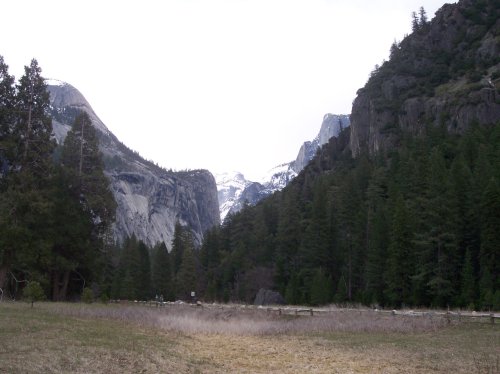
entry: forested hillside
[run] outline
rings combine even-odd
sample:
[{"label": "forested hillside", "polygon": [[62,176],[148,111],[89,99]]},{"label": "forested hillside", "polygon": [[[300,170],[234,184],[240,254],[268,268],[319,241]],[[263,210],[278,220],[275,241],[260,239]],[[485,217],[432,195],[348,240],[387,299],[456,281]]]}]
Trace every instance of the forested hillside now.
[{"label": "forested hillside", "polygon": [[430,22],[423,9],[413,16],[413,33],[391,47],[391,59],[376,68],[354,102],[351,128],[330,141],[298,177],[284,190],[254,207],[248,207],[208,234],[199,254],[207,280],[204,294],[207,299],[238,300],[251,301],[260,287],[279,289],[289,303],[319,304],[348,301],[389,306],[453,306],[500,309],[500,112],[499,1],[461,1],[453,5],[445,5]]},{"label": "forested hillside", "polygon": [[500,307],[498,286],[500,237],[500,167],[500,125],[488,127],[473,126],[464,136],[449,136],[444,128],[428,128],[425,137],[407,137],[399,149],[371,159],[364,154],[353,160],[347,147],[349,133],[345,132],[322,149],[313,162],[287,189],[253,208],[248,208],[208,235],[199,255],[209,278],[206,296],[214,298],[231,298],[251,301],[259,287],[276,288],[284,294],[288,302],[319,304],[335,301],[353,301],[398,306],[411,305]]}]

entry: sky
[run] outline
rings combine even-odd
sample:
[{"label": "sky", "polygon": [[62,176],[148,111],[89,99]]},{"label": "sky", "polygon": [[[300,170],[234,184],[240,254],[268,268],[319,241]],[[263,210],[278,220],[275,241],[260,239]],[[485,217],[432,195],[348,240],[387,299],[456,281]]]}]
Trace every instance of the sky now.
[{"label": "sky", "polygon": [[9,66],[9,72],[19,78],[33,57],[37,59],[44,77],[62,80],[76,87],[86,98],[102,121],[124,144],[165,168],[177,170],[205,168],[214,173],[241,171],[249,180],[260,180],[270,168],[295,159],[301,144],[316,137],[325,113],[349,114],[358,89],[363,87],[375,65],[388,58],[390,45],[411,32],[411,13],[424,6],[430,19],[446,1],[440,0],[131,0],[113,1],[91,0],[82,1],[52,0],[0,0],[3,17],[0,26],[0,52]]}]

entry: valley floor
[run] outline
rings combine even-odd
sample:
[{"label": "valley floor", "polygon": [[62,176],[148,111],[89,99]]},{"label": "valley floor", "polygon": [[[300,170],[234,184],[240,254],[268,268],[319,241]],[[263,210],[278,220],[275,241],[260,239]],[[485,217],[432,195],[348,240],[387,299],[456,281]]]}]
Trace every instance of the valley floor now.
[{"label": "valley floor", "polygon": [[386,320],[361,321],[359,327],[344,319],[335,325],[318,317],[283,317],[253,314],[241,316],[226,312],[220,313],[198,311],[151,308],[144,306],[103,305],[98,304],[38,303],[32,308],[26,303],[3,301],[0,305],[0,373],[305,373],[498,373],[500,368],[500,324],[469,322],[447,324],[436,321],[429,323],[412,322],[410,328],[404,327],[410,322],[394,323],[395,328],[388,328]]}]

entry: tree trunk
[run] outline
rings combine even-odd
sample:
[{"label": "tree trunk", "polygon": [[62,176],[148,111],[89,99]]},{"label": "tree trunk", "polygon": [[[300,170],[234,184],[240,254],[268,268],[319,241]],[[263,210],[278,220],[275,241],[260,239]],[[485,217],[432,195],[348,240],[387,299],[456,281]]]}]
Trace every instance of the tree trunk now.
[{"label": "tree trunk", "polygon": [[84,127],[85,121],[86,120],[82,119],[81,132],[80,152],[79,168],[79,172],[78,175],[81,179],[82,174],[83,158],[83,153],[84,135]]},{"label": "tree trunk", "polygon": [[69,282],[70,271],[66,270],[62,274],[58,271],[54,271],[53,276],[53,292],[52,297],[53,301],[65,301]]},{"label": "tree trunk", "polygon": [[66,270],[63,275],[62,284],[59,295],[60,299],[59,301],[63,301],[66,300],[67,292],[69,281],[70,271],[68,270]]},{"label": "tree trunk", "polygon": [[353,244],[349,243],[348,263],[348,300],[351,301],[352,297],[352,245]]},{"label": "tree trunk", "polygon": [[3,264],[0,267],[0,287],[3,291],[5,288],[5,287],[7,279],[7,274],[9,270],[8,266]]},{"label": "tree trunk", "polygon": [[28,120],[26,132],[25,137],[25,142],[24,157],[24,161],[26,161],[28,153],[31,128],[32,104],[32,99],[33,95],[31,91],[30,96],[30,101],[28,113]]},{"label": "tree trunk", "polygon": [[55,271],[53,273],[53,281],[52,300],[55,301],[59,301],[59,272]]}]

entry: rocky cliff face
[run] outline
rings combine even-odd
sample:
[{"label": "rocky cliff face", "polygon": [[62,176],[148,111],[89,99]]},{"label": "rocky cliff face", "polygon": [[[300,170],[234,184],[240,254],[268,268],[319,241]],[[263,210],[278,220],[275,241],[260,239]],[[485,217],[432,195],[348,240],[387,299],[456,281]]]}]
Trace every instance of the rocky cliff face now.
[{"label": "rocky cliff face", "polygon": [[300,173],[313,157],[318,149],[329,141],[329,139],[339,134],[341,130],[350,126],[350,119],[349,115],[336,115],[327,113],[324,117],[319,133],[314,140],[305,142],[301,147],[295,161],[291,163],[291,167],[297,174]]},{"label": "rocky cliff face", "polygon": [[374,71],[366,86],[360,90],[353,104],[351,119],[350,147],[354,156],[365,150],[371,153],[397,145],[401,133],[418,135],[424,132],[426,126],[445,126],[449,132],[461,133],[475,122],[482,125],[495,124],[500,117],[500,8],[497,1],[482,1],[464,0],[454,4],[447,4],[442,7],[431,22],[421,22],[418,28],[401,42],[393,45],[391,49],[391,59]]},{"label": "rocky cliff face", "polygon": [[120,241],[133,234],[150,246],[163,242],[170,248],[176,221],[191,229],[196,244],[201,244],[204,232],[220,222],[218,207],[217,188],[213,176],[207,170],[198,170],[183,172],[173,172],[165,170],[144,159],[118,141],[97,116],[83,96],[72,86],[62,82],[48,81],[48,89],[51,95],[54,134],[59,144],[63,141],[77,111],[87,111],[99,135],[100,147],[105,164],[105,171],[110,180],[110,187],[117,203],[116,222],[114,226],[114,237]]}]

